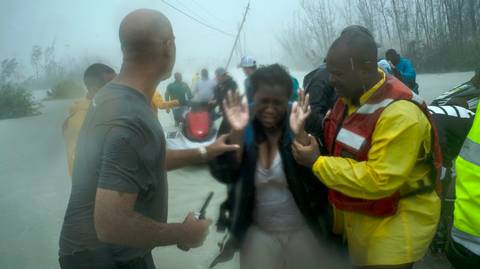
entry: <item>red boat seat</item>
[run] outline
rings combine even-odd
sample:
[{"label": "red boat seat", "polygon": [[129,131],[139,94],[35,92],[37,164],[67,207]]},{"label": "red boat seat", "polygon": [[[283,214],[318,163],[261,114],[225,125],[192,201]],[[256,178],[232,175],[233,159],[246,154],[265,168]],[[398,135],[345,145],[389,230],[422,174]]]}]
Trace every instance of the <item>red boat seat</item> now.
[{"label": "red boat seat", "polygon": [[209,132],[209,113],[205,111],[200,111],[198,112],[191,112],[187,113],[186,118],[187,123],[186,126],[188,135],[192,138],[196,140],[200,140],[205,138],[208,136]]}]

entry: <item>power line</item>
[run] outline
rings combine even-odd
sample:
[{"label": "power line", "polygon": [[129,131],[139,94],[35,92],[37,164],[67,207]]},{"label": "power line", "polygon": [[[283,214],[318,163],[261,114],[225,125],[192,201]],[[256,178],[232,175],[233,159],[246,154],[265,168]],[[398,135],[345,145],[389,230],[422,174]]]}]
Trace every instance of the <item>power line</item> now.
[{"label": "power line", "polygon": [[174,6],[168,2],[164,0],[161,1],[165,3],[165,4],[186,16],[191,19],[212,30],[216,31],[225,35],[233,37],[234,35],[230,33],[228,33],[222,30],[203,22],[196,18],[192,16],[180,9]]},{"label": "power line", "polygon": [[189,0],[200,9],[202,10],[209,15],[210,18],[212,18],[218,22],[223,23],[225,23],[225,20],[221,19],[215,14],[208,9],[201,5],[198,1],[194,0]]},{"label": "power line", "polygon": [[174,2],[176,3],[178,8],[182,9],[184,12],[188,13],[192,16],[208,24],[209,21],[208,16],[206,17],[203,16],[198,13],[188,5],[184,3],[182,2],[184,1],[178,1],[178,0]]},{"label": "power line", "polygon": [[245,23],[247,14],[250,8],[250,0],[249,1],[244,13],[243,18],[236,36],[236,38],[229,57],[226,65],[225,69],[228,69],[229,66],[234,52],[240,37],[241,32]]}]

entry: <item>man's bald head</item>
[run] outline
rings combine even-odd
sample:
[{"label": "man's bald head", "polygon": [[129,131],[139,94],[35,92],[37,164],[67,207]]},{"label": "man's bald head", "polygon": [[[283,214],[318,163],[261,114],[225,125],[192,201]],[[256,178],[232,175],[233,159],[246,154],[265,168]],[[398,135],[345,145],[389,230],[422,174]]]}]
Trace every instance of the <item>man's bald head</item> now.
[{"label": "man's bald head", "polygon": [[144,9],[140,9],[132,12],[126,16],[120,24],[119,37],[124,57],[124,62],[131,63],[152,65],[157,68],[159,72],[168,73],[168,77],[175,61],[175,47],[173,31],[170,22],[166,16],[156,10]]},{"label": "man's bald head", "polygon": [[378,77],[377,64],[377,45],[370,32],[356,26],[345,29],[339,37],[334,41],[329,50],[327,56],[327,68],[331,75],[332,84],[334,84],[339,95],[349,98],[356,98],[360,96],[362,92],[371,85],[367,85],[375,78]]}]

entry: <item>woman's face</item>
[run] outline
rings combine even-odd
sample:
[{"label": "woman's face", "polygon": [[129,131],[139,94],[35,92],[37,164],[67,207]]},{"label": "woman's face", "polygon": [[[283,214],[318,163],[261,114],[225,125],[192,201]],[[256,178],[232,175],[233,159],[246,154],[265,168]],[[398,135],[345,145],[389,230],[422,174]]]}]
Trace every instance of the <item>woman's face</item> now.
[{"label": "woman's face", "polygon": [[287,91],[280,86],[276,85],[260,84],[254,96],[254,105],[255,116],[259,121],[263,127],[268,129],[276,127],[284,118],[287,112],[288,108],[288,102]]}]

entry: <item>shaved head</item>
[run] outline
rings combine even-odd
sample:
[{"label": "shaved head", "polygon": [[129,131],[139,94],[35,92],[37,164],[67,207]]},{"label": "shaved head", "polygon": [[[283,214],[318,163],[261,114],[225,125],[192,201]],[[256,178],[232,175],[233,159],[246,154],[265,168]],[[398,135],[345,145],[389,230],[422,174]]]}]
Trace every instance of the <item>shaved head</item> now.
[{"label": "shaved head", "polygon": [[120,25],[119,36],[123,52],[130,56],[136,58],[142,58],[142,56],[151,56],[149,54],[155,51],[156,47],[161,46],[162,43],[173,39],[173,34],[171,25],[168,19],[161,13],[155,10],[143,9],[139,9],[128,14],[123,20]]},{"label": "shaved head", "polygon": [[338,95],[349,98],[356,99],[364,92],[369,89],[374,81],[378,79],[377,60],[377,45],[373,37],[369,31],[360,26],[352,26],[346,28],[339,37],[334,41],[329,50],[327,56],[327,68],[331,75],[331,83],[335,86]]},{"label": "shaved head", "polygon": [[162,80],[168,78],[171,74],[175,60],[176,51],[172,27],[168,18],[159,11],[147,9],[140,9],[132,12],[127,15],[120,24],[119,37],[123,54],[124,65],[137,66],[136,68],[150,69],[149,71],[158,75],[158,78]]}]

